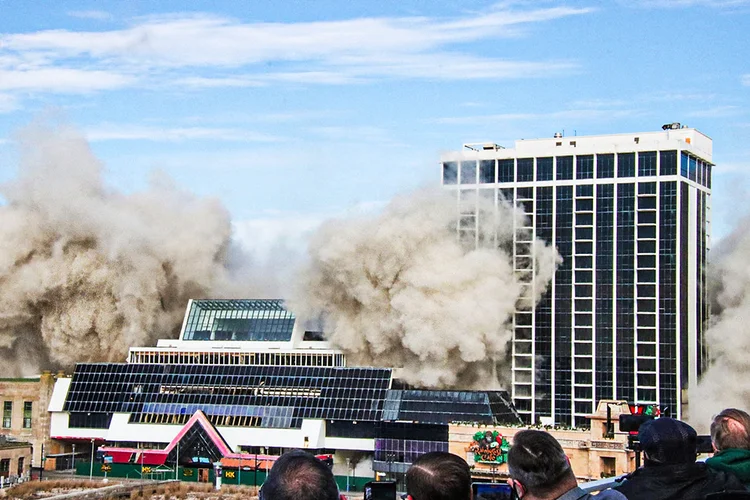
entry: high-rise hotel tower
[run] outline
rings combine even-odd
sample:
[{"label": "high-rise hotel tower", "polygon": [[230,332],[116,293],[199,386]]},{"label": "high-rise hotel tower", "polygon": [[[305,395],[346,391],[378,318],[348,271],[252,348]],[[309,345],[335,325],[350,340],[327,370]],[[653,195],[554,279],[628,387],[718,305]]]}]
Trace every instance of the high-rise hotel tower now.
[{"label": "high-rise hotel tower", "polygon": [[533,260],[528,254],[535,236],[554,245],[563,259],[545,295],[533,310],[517,310],[513,317],[512,396],[517,409],[529,422],[548,421],[568,425],[584,425],[600,399],[623,399],[633,403],[657,403],[673,417],[682,417],[688,387],[696,383],[705,362],[703,336],[708,315],[705,266],[709,247],[712,140],[701,132],[675,124],[665,125],[662,131],[611,135],[562,137],[516,141],[512,150],[493,144],[466,144],[461,151],[445,153],[441,158],[443,188],[453,191],[463,213],[457,229],[464,239],[476,231],[477,217],[465,203],[487,198],[496,204],[506,201],[519,206],[527,215],[525,222],[516,222],[513,260],[517,274],[526,273]]}]

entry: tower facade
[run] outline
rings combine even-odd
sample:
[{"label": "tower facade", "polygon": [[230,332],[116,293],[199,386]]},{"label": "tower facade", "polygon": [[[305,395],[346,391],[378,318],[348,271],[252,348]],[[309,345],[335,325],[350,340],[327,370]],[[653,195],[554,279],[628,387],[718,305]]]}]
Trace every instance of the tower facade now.
[{"label": "tower facade", "polygon": [[[442,186],[454,193],[462,214],[457,229],[461,238],[470,239],[476,230],[478,210],[471,211],[475,199],[514,204],[526,213],[525,220],[514,221],[513,265],[519,279],[523,280],[535,263],[529,253],[537,238],[555,246],[562,260],[548,289],[533,309],[517,309],[512,320],[512,396],[517,409],[530,422],[551,422],[578,427],[596,410],[596,402],[603,399],[621,399],[640,404],[658,404],[672,417],[681,418],[688,387],[695,384],[706,360],[703,337],[708,315],[705,266],[709,247],[712,140],[697,130],[670,124],[661,132],[569,137],[516,141],[513,149],[491,144],[466,144],[462,150],[441,155]],[[518,304],[537,295],[531,284]]]}]

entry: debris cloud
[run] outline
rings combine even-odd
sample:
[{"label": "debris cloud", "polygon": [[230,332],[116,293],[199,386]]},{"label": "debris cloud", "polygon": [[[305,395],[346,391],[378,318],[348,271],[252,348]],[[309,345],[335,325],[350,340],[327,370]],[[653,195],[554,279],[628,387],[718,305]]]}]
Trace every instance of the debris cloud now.
[{"label": "debris cloud", "polygon": [[525,280],[518,280],[512,265],[514,228],[522,225],[524,214],[501,201],[499,206],[481,197],[459,208],[454,193],[422,191],[415,194],[396,198],[380,214],[328,221],[311,238],[308,263],[291,306],[301,317],[322,317],[329,341],[346,352],[352,365],[398,366],[400,378],[415,386],[438,388],[498,388],[509,371],[507,348],[511,337],[511,319],[515,307],[532,307],[545,290],[559,261],[557,251],[540,240],[525,246],[535,264]]},{"label": "debris cloud", "polygon": [[123,361],[130,346],[151,345],[156,338],[176,335],[189,298],[237,294],[227,274],[227,253],[230,246],[231,227],[228,213],[216,199],[202,199],[178,189],[164,176],[155,175],[147,191],[124,195],[104,187],[102,177],[103,165],[96,159],[82,135],[66,125],[35,124],[17,135],[20,157],[18,178],[0,188],[6,204],[0,208],[0,376],[23,376],[38,373],[40,369],[69,368],[76,362],[97,361]]},{"label": "debris cloud", "polygon": [[712,317],[705,336],[710,363],[696,387],[691,388],[689,396],[689,419],[696,429],[707,430],[713,416],[729,406],[748,410],[750,406],[750,308],[750,218],[746,217],[732,234],[722,240],[719,246],[711,251],[711,264],[708,270],[708,282]]}]

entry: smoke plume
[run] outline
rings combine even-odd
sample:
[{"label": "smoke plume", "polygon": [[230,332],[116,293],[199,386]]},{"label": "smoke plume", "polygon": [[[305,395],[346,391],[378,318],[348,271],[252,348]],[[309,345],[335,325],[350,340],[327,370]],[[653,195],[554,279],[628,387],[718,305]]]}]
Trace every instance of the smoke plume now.
[{"label": "smoke plume", "polygon": [[[524,283],[514,275],[512,260],[514,225],[521,226],[525,216],[518,210],[503,203],[498,208],[481,198],[458,210],[455,198],[447,193],[421,192],[393,200],[380,215],[355,217],[326,222],[310,240],[308,267],[303,274],[303,282],[292,304],[298,315],[323,318],[328,338],[334,345],[344,350],[353,364],[400,367],[399,376],[410,384],[425,387],[482,388],[495,387],[505,373],[506,349],[511,336],[509,321],[515,307],[533,307],[553,276],[558,260],[556,251],[539,240],[526,246],[536,264]],[[462,239],[456,238],[460,222]]]},{"label": "smoke plume", "polygon": [[147,191],[125,195],[109,190],[102,183],[102,166],[81,136],[66,126],[35,125],[19,134],[20,168],[18,178],[0,188],[7,203],[0,207],[0,370],[2,376],[29,375],[43,368],[70,367],[74,362],[99,361],[124,361],[129,346],[150,345],[157,338],[177,333],[188,299],[230,293],[226,264],[231,228],[228,214],[217,200],[201,199],[175,188],[166,177],[156,177]]},{"label": "smoke plume", "polygon": [[695,388],[691,389],[689,396],[689,419],[696,428],[706,429],[714,415],[729,406],[750,410],[750,326],[750,259],[750,218],[738,223],[737,229],[716,248],[711,251],[712,264],[709,268],[708,281],[712,319],[706,334],[710,365]]}]

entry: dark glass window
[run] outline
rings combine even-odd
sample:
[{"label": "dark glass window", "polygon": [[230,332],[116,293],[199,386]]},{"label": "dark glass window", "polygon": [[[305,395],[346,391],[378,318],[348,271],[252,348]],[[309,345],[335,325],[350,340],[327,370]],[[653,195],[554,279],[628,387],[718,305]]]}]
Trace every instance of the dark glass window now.
[{"label": "dark glass window", "polygon": [[677,175],[677,152],[673,150],[671,151],[660,151],[660,175]]},{"label": "dark glass window", "polygon": [[517,161],[517,182],[529,182],[534,180],[534,158],[518,158]]},{"label": "dark glass window", "polygon": [[618,177],[635,177],[635,153],[617,153],[617,167]]},{"label": "dark glass window", "polygon": [[657,186],[655,182],[642,182],[638,184],[638,194],[656,194],[656,186]]},{"label": "dark glass window", "polygon": [[515,178],[515,163],[513,159],[502,159],[498,161],[498,182],[502,183],[507,182],[514,182]]},{"label": "dark glass window", "polygon": [[12,424],[12,417],[13,401],[4,401],[3,412],[3,428],[10,428]]},{"label": "dark glass window", "polygon": [[477,170],[476,161],[462,161],[460,165],[460,178],[461,184],[475,184],[477,181]]},{"label": "dark glass window", "polygon": [[577,185],[576,188],[576,196],[580,196],[591,197],[593,196],[593,185],[591,184],[585,184],[583,185]]},{"label": "dark glass window", "polygon": [[458,166],[457,162],[443,162],[443,184],[448,185],[453,184],[457,184],[458,174]]},{"label": "dark glass window", "polygon": [[536,175],[538,181],[546,181],[554,179],[553,172],[553,157],[543,157],[541,158],[537,158],[537,168]]},{"label": "dark glass window", "polygon": [[512,205],[514,204],[514,189],[512,188],[502,188],[500,190],[499,189],[500,199]]},{"label": "dark glass window", "polygon": [[480,160],[479,181],[481,183],[496,183],[496,175],[495,160]]},{"label": "dark glass window", "polygon": [[638,199],[638,209],[656,209],[656,196],[640,196]]},{"label": "dark glass window", "polygon": [[594,159],[593,155],[586,155],[582,156],[576,156],[576,179],[592,179],[594,176]]},{"label": "dark glass window", "polygon": [[614,154],[596,154],[596,162],[597,178],[613,178],[615,173],[614,162]]},{"label": "dark glass window", "polygon": [[680,172],[682,176],[687,178],[688,176],[688,169],[689,171],[688,164],[688,157],[687,153],[683,152],[681,154]]},{"label": "dark glass window", "polygon": [[561,157],[556,157],[557,171],[556,180],[573,180],[573,156],[563,156]]},{"label": "dark glass window", "polygon": [[27,429],[32,427],[33,407],[33,401],[24,401],[23,420],[23,428]]},{"label": "dark glass window", "polygon": [[697,161],[695,157],[690,156],[689,159],[689,174],[688,176],[690,180],[695,181],[696,181],[697,177],[696,176],[697,165]]},{"label": "dark glass window", "polygon": [[652,152],[640,152],[638,155],[638,176],[657,176],[657,167],[656,152],[654,151]]}]

